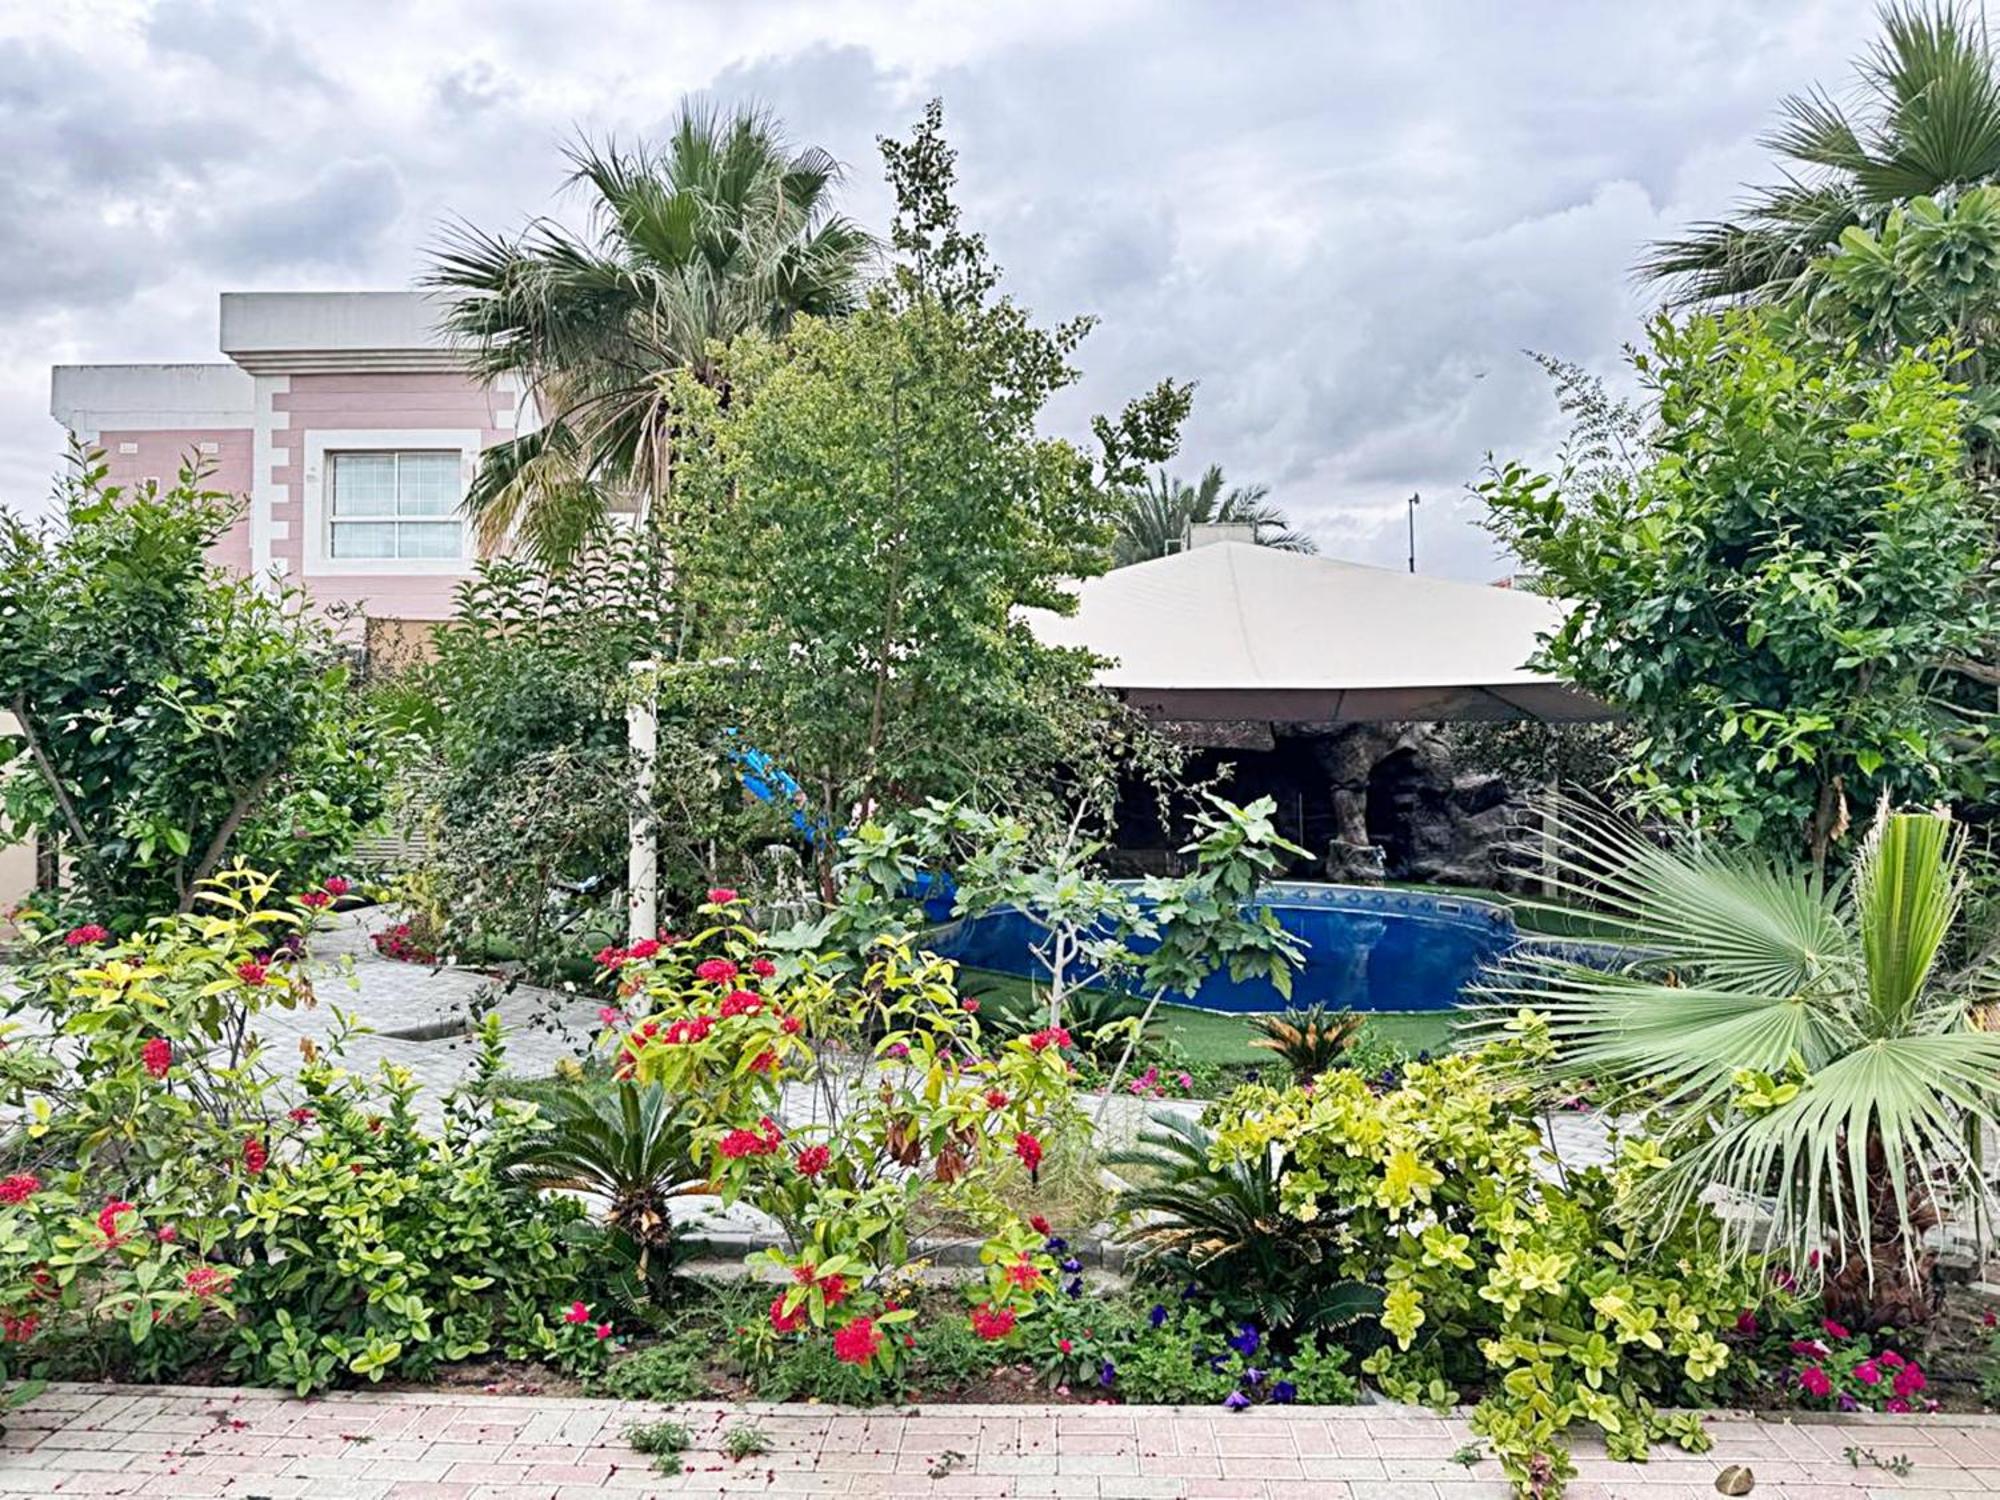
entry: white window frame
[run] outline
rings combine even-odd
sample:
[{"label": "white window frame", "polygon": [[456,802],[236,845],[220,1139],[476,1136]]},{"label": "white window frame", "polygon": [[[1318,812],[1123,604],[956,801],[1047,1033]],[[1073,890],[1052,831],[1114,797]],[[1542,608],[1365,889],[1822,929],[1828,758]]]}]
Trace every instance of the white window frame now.
[{"label": "white window frame", "polygon": [[308,575],[361,577],[386,575],[453,576],[469,573],[477,560],[475,538],[469,523],[460,515],[463,545],[458,558],[337,558],[332,555],[332,455],[348,451],[393,452],[456,451],[460,462],[461,494],[471,485],[482,449],[481,432],[476,429],[390,429],[307,429],[303,459],[304,523],[304,570]]}]

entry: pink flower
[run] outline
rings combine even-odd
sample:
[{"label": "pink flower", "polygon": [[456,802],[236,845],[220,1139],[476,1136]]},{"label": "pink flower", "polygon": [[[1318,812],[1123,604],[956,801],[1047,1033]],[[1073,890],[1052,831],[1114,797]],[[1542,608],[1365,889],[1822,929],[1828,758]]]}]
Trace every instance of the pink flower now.
[{"label": "pink flower", "polygon": [[111,1200],[101,1209],[96,1221],[99,1233],[107,1247],[117,1246],[127,1237],[119,1225],[119,1220],[124,1214],[136,1212],[135,1206],[129,1202],[121,1200]]},{"label": "pink flower", "polygon": [[350,883],[346,878],[336,875],[323,882],[323,889],[330,895],[336,898],[346,895],[352,888]]},{"label": "pink flower", "polygon": [[1818,1340],[1793,1340],[1789,1346],[1790,1352],[1799,1355],[1810,1356],[1814,1358],[1825,1358],[1830,1352],[1825,1344]]},{"label": "pink flower", "polygon": [[634,942],[626,951],[626,955],[629,959],[644,960],[654,957],[660,950],[660,945],[657,940],[646,938]]},{"label": "pink flower", "polygon": [[625,961],[627,954],[624,949],[614,946],[607,946],[599,951],[594,957],[595,964],[601,969],[616,969]]},{"label": "pink flower", "polygon": [[1822,1319],[1822,1328],[1827,1335],[1836,1340],[1846,1340],[1852,1336],[1850,1330],[1841,1324],[1831,1319]]},{"label": "pink flower", "polygon": [[1831,1381],[1826,1371],[1817,1365],[1806,1367],[1800,1376],[1800,1384],[1811,1395],[1823,1398],[1831,1393]]},{"label": "pink flower", "polygon": [[789,1015],[783,1019],[780,1029],[789,1035],[798,1035],[803,1029],[803,1021],[799,1016]]},{"label": "pink flower", "polygon": [[910,1050],[907,1044],[900,1042],[894,1042],[886,1049],[887,1055],[898,1060],[907,1059],[910,1054]]},{"label": "pink flower", "polygon": [[829,1166],[831,1157],[830,1149],[824,1145],[811,1145],[800,1150],[795,1157],[795,1166],[800,1175],[809,1178],[814,1178]]},{"label": "pink flower", "polygon": [[1073,1343],[1069,1338],[1063,1337],[1058,1340],[1058,1348],[1064,1355],[1073,1352]]},{"label": "pink flower", "polygon": [[1037,1137],[1030,1133],[1023,1132],[1016,1135],[1014,1146],[1015,1154],[1032,1173],[1037,1170],[1044,1154],[1044,1147]]},{"label": "pink flower", "polygon": [[782,1141],[782,1132],[769,1116],[761,1118],[759,1130],[733,1129],[724,1134],[719,1143],[719,1150],[724,1157],[732,1160],[752,1156],[770,1155],[777,1151]]},{"label": "pink flower", "polygon": [[718,1009],[719,1015],[725,1019],[743,1015],[754,1015],[763,1008],[764,1000],[752,991],[737,989],[725,996]]},{"label": "pink flower", "polygon": [[627,1019],[623,1012],[614,1007],[606,1006],[600,1008],[598,1013],[600,1022],[604,1027],[616,1029],[623,1027]]},{"label": "pink flower", "polygon": [[737,966],[729,960],[720,958],[711,958],[704,961],[695,968],[695,978],[711,983],[722,984],[734,979],[738,972]]},{"label": "pink flower", "polygon": [[315,910],[324,908],[330,905],[333,898],[325,890],[315,890],[304,893],[297,898],[300,904]]},{"label": "pink flower", "polygon": [[268,972],[265,966],[253,960],[247,960],[236,966],[234,972],[239,981],[249,987],[261,987],[266,981]]},{"label": "pink flower", "polygon": [[597,1340],[602,1341],[609,1339],[613,1333],[613,1327],[609,1322],[598,1324],[595,1330],[595,1336]]},{"label": "pink flower", "polygon": [[0,1204],[18,1205],[24,1202],[41,1188],[41,1181],[34,1173],[17,1173],[0,1180]]},{"label": "pink flower", "polygon": [[581,1325],[589,1323],[591,1319],[590,1311],[588,1305],[581,1301],[574,1301],[564,1315],[564,1322],[569,1325]]},{"label": "pink flower", "polygon": [[983,1303],[971,1309],[970,1318],[971,1326],[977,1337],[985,1341],[995,1341],[1004,1339],[1012,1333],[1016,1324],[1016,1313],[1011,1307],[993,1308],[990,1303]]},{"label": "pink flower", "polygon": [[780,1334],[790,1334],[804,1326],[808,1318],[807,1306],[803,1300],[789,1313],[784,1312],[785,1294],[781,1293],[771,1301],[769,1316],[771,1325],[774,1331]]},{"label": "pink flower", "polygon": [[1745,1310],[1739,1314],[1734,1326],[1736,1332],[1740,1335],[1747,1337],[1755,1337],[1759,1330],[1759,1324],[1754,1312],[1750,1310]]},{"label": "pink flower", "polygon": [[1184,1092],[1191,1092],[1194,1086],[1194,1081],[1189,1073],[1183,1072],[1178,1076],[1176,1081],[1179,1088]]},{"label": "pink flower", "polygon": [[833,1343],[836,1359],[843,1363],[862,1365],[868,1364],[883,1347],[883,1336],[875,1327],[872,1319],[863,1316],[856,1318],[835,1333]]},{"label": "pink flower", "polygon": [[973,997],[966,997],[960,1001],[961,1010],[969,1014],[976,1014],[980,1008],[980,1001]]},{"label": "pink flower", "polygon": [[199,1300],[205,1301],[213,1297],[227,1295],[233,1285],[233,1275],[225,1270],[204,1264],[196,1266],[187,1271],[183,1279],[184,1288]]},{"label": "pink flower", "polygon": [[170,1070],[173,1062],[173,1051],[171,1043],[164,1037],[153,1037],[144,1044],[141,1055],[144,1068],[155,1079],[164,1078]]},{"label": "pink flower", "polygon": [[1926,1389],[1927,1381],[1920,1367],[1913,1363],[1906,1363],[1894,1376],[1892,1389],[1897,1397],[1907,1398]]},{"label": "pink flower", "polygon": [[97,924],[84,924],[70,930],[65,936],[64,943],[72,949],[107,942],[112,937],[107,929]]},{"label": "pink flower", "polygon": [[709,904],[717,906],[725,906],[734,903],[739,900],[739,893],[731,888],[720,887],[710,889],[707,894],[707,900]]},{"label": "pink flower", "polygon": [[1885,1403],[1885,1410],[1890,1413],[1905,1414],[1912,1410],[1911,1404],[1905,1399],[1900,1397],[1894,1397]]},{"label": "pink flower", "polygon": [[766,957],[760,957],[753,960],[749,966],[751,973],[759,978],[770,978],[776,974],[776,965]]},{"label": "pink flower", "polygon": [[1906,1364],[1906,1360],[1899,1352],[1892,1350],[1884,1350],[1877,1358],[1876,1362],[1883,1367],[1893,1370],[1902,1368]]},{"label": "pink flower", "polygon": [[1859,1362],[1852,1371],[1853,1378],[1865,1385],[1872,1386],[1879,1384],[1882,1378],[1881,1370],[1873,1359]]}]

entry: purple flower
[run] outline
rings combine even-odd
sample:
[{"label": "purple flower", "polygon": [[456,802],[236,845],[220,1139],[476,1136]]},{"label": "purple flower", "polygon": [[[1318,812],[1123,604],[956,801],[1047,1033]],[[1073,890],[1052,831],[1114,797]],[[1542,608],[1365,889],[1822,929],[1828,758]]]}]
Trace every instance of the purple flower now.
[{"label": "purple flower", "polygon": [[1223,1403],[1226,1408],[1237,1411],[1247,1408],[1251,1403],[1249,1397],[1240,1390],[1232,1392]]},{"label": "purple flower", "polygon": [[1062,1262],[1060,1268],[1064,1273],[1075,1275],[1083,1269],[1081,1261],[1077,1258],[1071,1257]]},{"label": "purple flower", "polygon": [[1045,1242],[1044,1251],[1052,1255],[1061,1254],[1067,1251],[1068,1245],[1066,1240],[1057,1236],[1050,1236]]},{"label": "purple flower", "polygon": [[1247,1358],[1255,1355],[1261,1346],[1261,1337],[1256,1325],[1249,1323],[1244,1323],[1237,1334],[1230,1337],[1227,1341],[1230,1347]]},{"label": "purple flower", "polygon": [[1844,1412],[1852,1412],[1860,1409],[1860,1404],[1855,1397],[1844,1391],[1837,1396],[1837,1403],[1838,1409]]},{"label": "purple flower", "polygon": [[1297,1391],[1294,1383],[1288,1380],[1279,1380],[1273,1385],[1269,1394],[1272,1402],[1282,1404],[1289,1404],[1296,1400]]},{"label": "purple flower", "polygon": [[1065,1284],[1063,1289],[1065,1294],[1073,1298],[1080,1298],[1084,1290],[1083,1279],[1079,1276]]},{"label": "purple flower", "polygon": [[1265,1371],[1252,1367],[1245,1369],[1243,1377],[1244,1381],[1251,1386],[1261,1385],[1265,1377]]},{"label": "purple flower", "polygon": [[1184,1288],[1181,1294],[1182,1300],[1187,1301],[1193,1300],[1201,1295],[1199,1285],[1191,1281]]},{"label": "purple flower", "polygon": [[1157,1330],[1162,1327],[1168,1319],[1168,1313],[1166,1307],[1162,1304],[1155,1304],[1149,1314],[1149,1320],[1152,1327]]},{"label": "purple flower", "polygon": [[1116,1377],[1116,1368],[1114,1362],[1107,1359],[1102,1363],[1097,1382],[1103,1387],[1108,1388],[1114,1384]]}]

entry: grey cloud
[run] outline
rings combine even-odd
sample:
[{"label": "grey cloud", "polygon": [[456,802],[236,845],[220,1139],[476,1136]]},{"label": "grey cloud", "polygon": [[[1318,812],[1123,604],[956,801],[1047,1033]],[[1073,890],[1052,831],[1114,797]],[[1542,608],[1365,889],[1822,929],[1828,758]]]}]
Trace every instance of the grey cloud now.
[{"label": "grey cloud", "polygon": [[[1049,0],[1042,23],[997,25],[988,14],[929,13],[917,35],[905,9],[778,4],[736,10],[672,0],[600,0],[584,26],[533,0],[296,6],[169,0],[86,52],[56,27],[0,43],[0,123],[11,151],[9,199],[0,205],[0,358],[32,367],[73,358],[212,357],[213,294],[229,285],[400,285],[416,270],[440,220],[454,214],[500,230],[545,210],[571,216],[557,148],[576,128],[628,137],[659,130],[685,91],[768,103],[798,140],[825,145],[848,165],[847,210],[879,228],[890,209],[873,138],[905,131],[931,93],[944,95],[969,221],[986,232],[1018,298],[1048,320],[1091,311],[1102,320],[1080,355],[1086,379],[1050,411],[1053,429],[1082,436],[1085,418],[1170,375],[1200,383],[1182,463],[1222,462],[1237,480],[1260,480],[1333,551],[1400,565],[1404,494],[1420,488],[1424,564],[1480,578],[1503,571],[1462,494],[1488,452],[1542,460],[1561,436],[1542,375],[1519,351],[1543,348],[1615,375],[1621,344],[1640,336],[1650,301],[1628,274],[1643,240],[1724,208],[1764,167],[1755,140],[1780,96],[1820,80],[1836,86],[1873,29],[1871,0],[1709,0],[1615,8],[1590,0],[1235,5],[1194,0],[1095,11]],[[0,383],[0,477],[46,469],[58,452],[36,380]]]},{"label": "grey cloud", "polygon": [[397,168],[384,158],[330,162],[305,188],[234,204],[203,227],[194,242],[216,266],[243,273],[262,272],[276,265],[364,267],[374,255],[378,239],[398,218],[404,193]]}]

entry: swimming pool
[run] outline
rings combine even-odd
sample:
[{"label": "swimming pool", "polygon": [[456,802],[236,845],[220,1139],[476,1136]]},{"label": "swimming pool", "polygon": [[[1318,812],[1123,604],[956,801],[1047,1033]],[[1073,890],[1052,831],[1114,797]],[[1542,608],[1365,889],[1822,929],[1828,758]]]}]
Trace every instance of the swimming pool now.
[{"label": "swimming pool", "polygon": [[[1498,904],[1427,892],[1285,881],[1264,887],[1264,902],[1287,930],[1305,940],[1305,964],[1295,975],[1291,1003],[1363,1011],[1423,1011],[1450,1009],[1482,966],[1514,945],[1517,935],[1510,912]],[[962,964],[1027,977],[1041,977],[1030,947],[1038,929],[1017,909],[1006,908],[938,928],[927,947]],[[1211,976],[1191,1001],[1173,1000],[1218,1012],[1253,1012],[1283,1009],[1288,1002],[1266,980],[1235,981],[1222,973]]]}]

